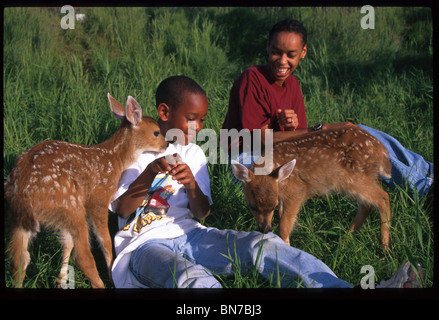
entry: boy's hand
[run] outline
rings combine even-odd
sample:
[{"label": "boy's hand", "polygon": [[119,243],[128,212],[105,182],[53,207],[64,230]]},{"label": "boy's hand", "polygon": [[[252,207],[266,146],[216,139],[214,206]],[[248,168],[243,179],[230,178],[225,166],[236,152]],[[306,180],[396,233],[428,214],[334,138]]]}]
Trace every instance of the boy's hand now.
[{"label": "boy's hand", "polygon": [[178,162],[175,167],[174,166],[170,172],[169,172],[172,177],[173,180],[177,180],[178,184],[183,184],[187,190],[194,190],[196,187],[196,182],[191,170],[187,164],[186,163]]},{"label": "boy's hand", "polygon": [[176,180],[178,184],[183,184],[186,189],[186,192],[189,199],[189,206],[194,216],[200,220],[204,219],[209,215],[210,211],[210,205],[207,197],[203,194],[198,185],[191,170],[187,164],[182,162],[177,162],[177,165],[169,172],[171,175],[173,180]]},{"label": "boy's hand", "polygon": [[158,158],[151,162],[141,174],[137,178],[134,182],[131,183],[127,191],[118,198],[118,201],[116,211],[121,217],[126,218],[138,208],[144,199],[149,190],[154,179],[158,173],[168,172],[178,165],[177,160],[172,161],[174,158],[179,159],[174,156],[172,159],[168,156],[168,160],[164,157]]},{"label": "boy's hand", "polygon": [[147,169],[151,171],[154,174],[162,173],[171,171],[173,167],[175,167],[177,164],[170,165],[164,156],[156,159],[150,163],[147,167]]},{"label": "boy's hand", "polygon": [[167,158],[163,157],[159,158],[150,163],[145,171],[152,172],[153,176],[158,173],[168,171],[174,181],[175,179],[178,184],[183,184],[186,189],[187,195],[189,199],[189,207],[196,218],[201,220],[208,216],[210,212],[210,207],[208,199],[201,191],[189,166],[185,163],[183,163],[180,156],[174,153],[173,158]]},{"label": "boy's hand", "polygon": [[165,157],[158,158],[149,164],[147,169],[151,171],[154,174],[162,173],[167,172],[171,175],[173,180],[177,180],[178,183],[184,185],[186,189],[194,190],[196,185],[195,179],[189,166],[181,161],[181,157],[177,154],[174,154],[173,157],[163,156]]},{"label": "boy's hand", "polygon": [[297,115],[293,109],[279,109],[277,110],[278,116],[278,123],[285,128],[286,131],[292,131],[296,129],[299,125],[299,123]]}]

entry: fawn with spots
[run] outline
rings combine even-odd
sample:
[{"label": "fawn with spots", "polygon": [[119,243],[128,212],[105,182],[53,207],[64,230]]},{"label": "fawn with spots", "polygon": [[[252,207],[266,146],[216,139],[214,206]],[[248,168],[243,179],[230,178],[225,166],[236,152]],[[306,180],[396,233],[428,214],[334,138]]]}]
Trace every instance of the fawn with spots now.
[{"label": "fawn with spots", "polygon": [[254,174],[255,166],[262,168],[263,164],[254,163],[249,169],[235,161],[232,161],[232,169],[235,176],[244,183],[243,189],[249,208],[256,220],[260,231],[265,232],[271,231],[271,223],[275,208],[279,205],[279,236],[289,245],[289,236],[295,223],[298,212],[305,201],[316,196],[323,196],[334,191],[352,196],[358,202],[359,208],[350,230],[354,231],[359,229],[374,207],[379,211],[381,222],[381,242],[385,250],[389,246],[389,231],[391,212],[388,194],[379,186],[378,181],[379,174],[389,179],[391,175],[391,166],[386,148],[373,136],[356,126],[346,126],[338,129],[330,129],[308,133],[302,136],[274,143],[273,148],[273,154],[272,171],[261,175]]},{"label": "fawn with spots", "polygon": [[89,243],[89,226],[94,232],[104,254],[107,266],[110,270],[112,262],[112,244],[108,228],[108,209],[111,198],[117,189],[119,180],[124,170],[130,166],[142,152],[163,152],[169,144],[160,132],[157,122],[150,117],[142,116],[142,109],[135,99],[129,96],[126,107],[108,94],[111,109],[115,117],[122,121],[119,128],[111,138],[95,146],[78,145],[61,141],[47,141],[36,145],[19,156],[5,184],[5,194],[10,203],[11,215],[11,236],[9,246],[9,255],[11,262],[11,270],[16,287],[21,287],[30,258],[27,248],[31,239],[39,232],[41,225],[60,231],[60,239],[63,250],[62,266],[59,278],[64,278],[72,249],[77,265],[95,288],[103,288],[104,284],[99,276]]}]

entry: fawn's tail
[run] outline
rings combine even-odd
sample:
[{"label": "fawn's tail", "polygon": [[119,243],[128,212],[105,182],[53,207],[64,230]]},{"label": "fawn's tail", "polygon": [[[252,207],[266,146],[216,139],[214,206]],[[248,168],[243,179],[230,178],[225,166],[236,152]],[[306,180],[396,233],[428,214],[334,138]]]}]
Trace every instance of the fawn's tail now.
[{"label": "fawn's tail", "polygon": [[381,159],[381,161],[379,169],[379,174],[386,178],[390,179],[391,177],[391,172],[392,166],[389,159],[389,155],[387,150],[383,145],[382,147],[383,151],[382,152],[383,156]]},{"label": "fawn's tail", "polygon": [[25,273],[30,261],[30,256],[28,250],[29,242],[33,234],[36,234],[39,230],[39,223],[36,217],[33,209],[25,194],[21,193],[17,194],[15,186],[16,177],[13,170],[4,185],[4,197],[8,200],[10,207],[9,211],[10,215],[9,219],[10,223],[11,236],[9,242],[9,258],[11,262],[11,272],[16,287],[21,287]]},{"label": "fawn's tail", "polygon": [[30,260],[30,255],[27,249],[30,241],[31,233],[25,230],[21,227],[14,225],[12,229],[11,237],[9,243],[9,258],[11,262],[11,273],[13,277],[14,281],[16,287],[21,287],[25,275],[26,269],[29,264]]},{"label": "fawn's tail", "polygon": [[6,199],[10,205],[10,211],[12,223],[24,229],[33,233],[37,233],[39,230],[39,223],[32,207],[30,199],[28,199],[29,195],[24,192],[18,192],[15,186],[19,177],[16,173],[18,171],[13,170],[8,177],[7,181],[4,184],[4,195]]}]

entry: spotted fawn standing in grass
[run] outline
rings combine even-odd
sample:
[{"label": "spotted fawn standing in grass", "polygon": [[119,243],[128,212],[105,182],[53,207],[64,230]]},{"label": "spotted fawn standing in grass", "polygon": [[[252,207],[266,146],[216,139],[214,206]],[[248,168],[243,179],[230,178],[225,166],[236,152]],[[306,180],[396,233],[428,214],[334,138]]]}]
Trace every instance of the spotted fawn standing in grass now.
[{"label": "spotted fawn standing in grass", "polygon": [[272,170],[261,175],[254,174],[256,168],[266,164],[253,164],[249,169],[235,161],[232,161],[232,169],[235,176],[244,183],[243,190],[250,209],[258,224],[260,231],[265,232],[271,231],[271,223],[275,208],[279,205],[280,222],[279,227],[279,235],[288,245],[290,235],[302,204],[307,200],[316,196],[323,196],[332,192],[346,193],[358,201],[359,208],[350,230],[354,231],[359,229],[374,207],[379,210],[381,221],[381,240],[384,250],[389,247],[389,231],[391,212],[388,194],[378,184],[379,175],[391,178],[391,166],[386,148],[375,138],[365,131],[355,126],[347,126],[336,129],[329,129],[310,133],[283,141],[277,142],[273,145],[273,155]]},{"label": "spotted fawn standing in grass", "polygon": [[11,214],[11,236],[9,246],[12,273],[16,287],[21,287],[30,258],[28,247],[30,241],[39,231],[41,225],[60,231],[60,238],[63,250],[62,266],[59,278],[66,277],[64,273],[73,249],[76,264],[90,281],[93,288],[103,288],[104,284],[99,276],[89,243],[89,227],[93,230],[102,249],[109,269],[112,263],[112,244],[108,228],[108,209],[111,198],[117,189],[119,180],[124,170],[130,166],[142,152],[163,152],[169,144],[160,132],[158,124],[150,117],[142,116],[142,109],[135,99],[129,96],[125,107],[108,94],[111,109],[115,117],[123,122],[112,137],[100,144],[93,146],[79,145],[61,141],[47,141],[38,144],[19,156],[5,184],[5,194],[10,204]]}]

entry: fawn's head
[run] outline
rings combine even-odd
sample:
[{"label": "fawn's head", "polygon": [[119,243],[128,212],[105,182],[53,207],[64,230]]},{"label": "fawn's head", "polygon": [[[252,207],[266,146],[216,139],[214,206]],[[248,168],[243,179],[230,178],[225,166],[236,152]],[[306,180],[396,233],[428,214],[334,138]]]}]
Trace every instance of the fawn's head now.
[{"label": "fawn's head", "polygon": [[108,93],[108,97],[113,115],[121,121],[123,126],[125,120],[127,125],[131,126],[134,135],[131,138],[130,143],[134,144],[136,151],[140,153],[145,152],[164,152],[168,146],[168,143],[163,136],[157,123],[152,117],[142,116],[142,110],[139,104],[133,97],[129,96],[128,97],[126,106],[124,106]]},{"label": "fawn's head", "polygon": [[[237,179],[243,182],[243,190],[250,210],[257,222],[259,231],[264,232],[271,232],[271,223],[275,208],[280,204],[279,195],[279,182],[287,178],[292,174],[296,161],[295,159],[277,168],[267,175],[256,175],[254,172],[238,162],[232,160],[232,169],[233,173]],[[283,215],[281,211],[279,215]]]}]

